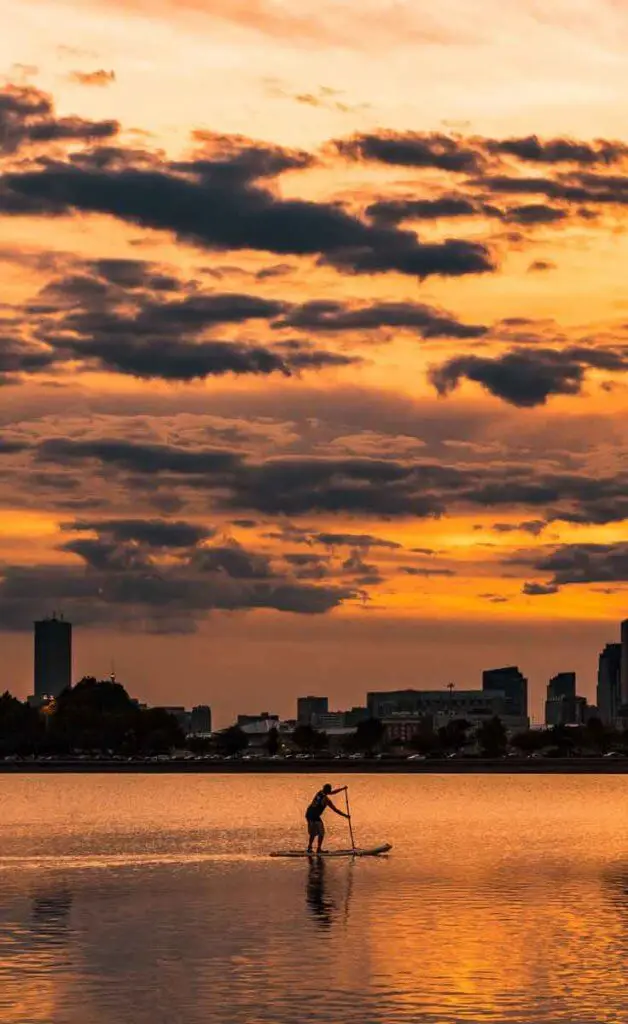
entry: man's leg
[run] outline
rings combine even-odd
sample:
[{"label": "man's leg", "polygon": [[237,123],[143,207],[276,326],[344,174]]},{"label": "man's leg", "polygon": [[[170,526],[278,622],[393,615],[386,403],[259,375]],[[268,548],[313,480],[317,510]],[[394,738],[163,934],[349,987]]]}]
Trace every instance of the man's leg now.
[{"label": "man's leg", "polygon": [[318,824],[318,833],[317,831],[318,839],[318,843],[317,854],[321,854],[322,850],[322,846],[325,832],[324,827],[322,820],[320,820]]},{"label": "man's leg", "polygon": [[307,823],[308,827],[309,842],[308,843],[307,852],[308,854],[312,853],[313,847],[313,842],[316,834],[312,826],[312,823],[308,821]]}]

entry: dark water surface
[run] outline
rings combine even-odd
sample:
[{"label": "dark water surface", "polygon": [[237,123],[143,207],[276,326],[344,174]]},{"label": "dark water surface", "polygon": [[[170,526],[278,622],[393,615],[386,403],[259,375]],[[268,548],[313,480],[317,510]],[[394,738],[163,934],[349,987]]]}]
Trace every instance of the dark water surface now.
[{"label": "dark water surface", "polygon": [[[302,1021],[339,1024],[487,1022],[623,1024],[628,1021],[628,777],[465,776],[352,776],[349,781],[358,844],[394,843],[392,855],[380,860],[281,861],[267,857],[269,850],[303,845],[302,809],[322,780],[305,776],[68,776],[0,776],[0,1021],[5,1024],[290,1024]],[[346,822],[328,821],[329,847],[347,845]]]}]

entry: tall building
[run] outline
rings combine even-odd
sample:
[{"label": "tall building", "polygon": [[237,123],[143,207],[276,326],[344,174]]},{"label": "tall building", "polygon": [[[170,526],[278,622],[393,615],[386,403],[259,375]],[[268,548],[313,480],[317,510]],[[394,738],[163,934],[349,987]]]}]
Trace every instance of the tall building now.
[{"label": "tall building", "polygon": [[505,715],[513,717],[528,719],[528,681],[516,666],[483,671],[483,690],[493,692],[499,691],[503,693],[505,701]]},{"label": "tall building", "polygon": [[620,672],[621,688],[621,702],[623,706],[628,706],[628,619],[621,622],[621,668]]},{"label": "tall building", "polygon": [[614,725],[617,721],[622,702],[621,687],[622,644],[614,643],[606,646],[599,656],[597,692],[597,703],[601,720],[608,725]]},{"label": "tall building", "polygon": [[562,672],[551,678],[548,684],[547,693],[548,700],[554,699],[557,700],[563,698],[567,700],[575,700],[576,694],[576,672]]},{"label": "tall building", "polygon": [[52,617],[34,623],[34,698],[55,697],[71,686],[72,672],[72,625],[61,617],[57,618],[54,612]]},{"label": "tall building", "polygon": [[547,697],[545,705],[545,722],[546,726],[571,725],[578,724],[583,713],[576,694],[576,672],[562,672],[551,678],[547,687]]},{"label": "tall building", "polygon": [[297,704],[297,721],[299,725],[310,725],[314,716],[327,715],[329,711],[329,702],[327,697],[314,696],[298,697]]},{"label": "tall building", "polygon": [[204,734],[211,734],[212,730],[212,718],[211,707],[204,705],[192,707],[190,726],[190,732],[195,735]]}]

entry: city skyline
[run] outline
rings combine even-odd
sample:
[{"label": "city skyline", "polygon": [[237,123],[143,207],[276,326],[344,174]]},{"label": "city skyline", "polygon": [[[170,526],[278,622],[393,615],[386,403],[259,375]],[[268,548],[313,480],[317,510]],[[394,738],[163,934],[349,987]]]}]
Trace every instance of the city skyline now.
[{"label": "city skyline", "polygon": [[378,0],[289,4],[285,1],[46,0],[48,28],[41,34],[42,0],[0,0],[11,34],[0,41],[0,149],[4,341],[0,357],[0,641],[11,687],[26,696],[30,686],[30,623],[57,606],[77,625],[76,670],[116,668],[151,703],[171,700],[173,678],[191,706],[216,682],[218,720],[254,702],[259,688],[277,708],[331,676],[339,704],[350,706],[369,688],[413,685],[418,671],[428,685],[475,686],[487,664],[519,664],[530,681],[531,705],[540,720],[548,677],[576,670],[581,693],[594,701],[598,655],[626,614],[627,339],[625,285],[628,144],[624,122],[622,42],[628,38],[628,12],[613,0],[559,2],[546,12],[536,0],[485,1],[483,20],[470,16],[468,3]]},{"label": "city skyline", "polygon": [[[548,680],[540,716],[531,702],[529,680],[517,665],[484,668],[481,673],[481,686],[459,686],[454,681],[439,686],[414,679],[410,685],[366,691],[366,702],[341,705],[337,698],[324,695],[296,693],[291,711],[273,712],[270,717],[283,720],[293,719],[300,724],[316,723],[321,728],[337,725],[338,715],[356,725],[366,708],[372,717],[386,717],[388,707],[398,713],[403,709],[412,715],[429,713],[451,715],[456,708],[462,717],[466,714],[496,714],[511,730],[543,724],[547,726],[584,724],[589,718],[600,718],[605,724],[613,725],[626,719],[628,707],[625,689],[628,661],[628,619],[619,623],[619,642],[608,642],[598,654],[594,701],[580,691],[592,689],[582,685],[574,671],[562,670]],[[72,624],[54,612],[50,617],[34,622],[33,651],[34,695],[28,700],[55,697],[68,685],[72,685],[81,678],[104,678],[92,669],[74,677],[72,661]],[[214,698],[218,695],[218,718],[228,717],[221,724],[221,728],[237,720],[268,718],[270,713],[243,714],[239,706],[232,705],[226,712],[217,689],[213,691]],[[173,705],[169,695],[158,706],[167,708],[177,715],[185,712],[185,703]],[[132,697],[144,707],[150,703],[129,690],[133,683],[128,679],[124,685]],[[264,702],[271,695],[258,692]],[[111,680],[119,681],[112,668]],[[192,699],[193,710],[199,710]]]}]

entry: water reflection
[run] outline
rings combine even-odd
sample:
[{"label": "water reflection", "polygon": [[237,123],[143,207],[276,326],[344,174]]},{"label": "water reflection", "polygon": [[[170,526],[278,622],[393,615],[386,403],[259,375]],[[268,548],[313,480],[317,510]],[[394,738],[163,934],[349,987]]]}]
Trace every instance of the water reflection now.
[{"label": "water reflection", "polygon": [[[395,847],[388,860],[323,859],[284,861],[264,857],[258,851],[274,846],[279,826],[290,846],[293,823],[311,779],[161,779],[144,778],[98,780],[100,801],[89,797],[93,779],[63,779],[64,805],[51,814],[51,794],[59,780],[37,782],[46,791],[18,799],[23,780],[7,780],[0,879],[0,1021],[4,1024],[117,1024],[132,1012],[134,1024],[251,1024],[329,1024],[516,1024],[592,1024],[617,1024],[625,1019],[625,969],[628,952],[628,836],[616,809],[628,801],[628,779],[379,778],[351,780],[357,809],[369,808],[365,843],[388,837]],[[60,853],[44,865],[34,859],[51,842]],[[198,856],[200,828],[213,857]]]},{"label": "water reflection", "polygon": [[[322,928],[328,929],[335,923],[341,921],[346,925],[348,920],[353,887],[355,864],[349,860],[344,871],[337,863],[329,875],[330,869],[324,858],[312,856],[309,861],[306,883],[306,904],[313,917]],[[329,889],[333,886],[335,890],[334,896]]]},{"label": "water reflection", "polygon": [[315,919],[323,928],[330,928],[337,916],[337,907],[335,902],[328,892],[326,886],[326,865],[323,857],[310,856],[307,878],[306,897],[307,904]]}]

